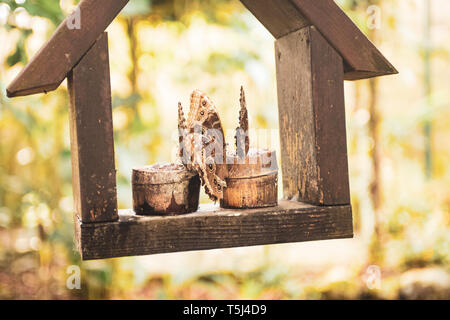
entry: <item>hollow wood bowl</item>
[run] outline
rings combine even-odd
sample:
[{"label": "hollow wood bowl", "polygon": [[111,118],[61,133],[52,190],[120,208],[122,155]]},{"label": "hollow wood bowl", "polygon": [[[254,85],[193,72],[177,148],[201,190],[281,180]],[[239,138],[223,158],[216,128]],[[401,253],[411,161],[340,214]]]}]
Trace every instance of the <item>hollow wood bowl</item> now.
[{"label": "hollow wood bowl", "polygon": [[250,149],[249,153],[245,158],[241,159],[235,154],[229,154],[227,157],[227,162],[229,174],[226,180],[227,186],[224,190],[224,195],[220,204],[222,208],[236,208],[240,209],[269,207],[278,205],[278,167],[277,163],[276,152],[272,150],[258,149]]},{"label": "hollow wood bowl", "polygon": [[186,170],[184,166],[180,164],[166,163],[160,163],[152,165],[133,169],[132,178],[133,207],[136,214],[141,215],[176,215],[189,213],[197,211],[199,204],[200,180],[198,174]]}]

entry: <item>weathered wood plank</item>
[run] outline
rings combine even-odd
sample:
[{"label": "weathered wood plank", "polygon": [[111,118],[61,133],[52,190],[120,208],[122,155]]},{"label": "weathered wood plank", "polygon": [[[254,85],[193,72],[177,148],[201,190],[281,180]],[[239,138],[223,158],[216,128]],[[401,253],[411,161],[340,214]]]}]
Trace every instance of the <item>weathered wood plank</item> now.
[{"label": "weathered wood plank", "polygon": [[291,201],[281,201],[278,207],[242,210],[220,209],[216,206],[203,207],[199,212],[181,216],[159,217],[136,216],[132,210],[121,211],[119,221],[109,223],[81,224],[77,240],[81,249],[81,255],[84,260],[184,251],[259,245],[329,239],[348,238],[353,237],[351,206],[319,207]]},{"label": "weathered wood plank", "polygon": [[114,221],[118,219],[117,205],[116,184],[111,98],[110,77],[107,33],[103,33],[93,46],[68,76],[68,88],[70,100],[69,112],[70,116],[71,149],[72,153],[73,187],[75,210],[76,217],[84,222]]},{"label": "weathered wood plank", "polygon": [[266,28],[275,38],[279,38],[292,32],[300,29],[311,24],[300,12],[290,0],[240,0],[244,5]]},{"label": "weathered wood plank", "polygon": [[346,65],[345,74],[345,80],[354,80],[399,73],[393,66],[370,41],[358,28],[344,12],[337,6],[333,0],[289,0],[296,6],[303,16],[312,23],[328,41],[339,53],[345,61]]},{"label": "weathered wood plank", "polygon": [[101,34],[119,13],[129,0],[82,0],[75,11],[79,10],[80,24],[80,29],[71,28],[72,17],[70,16],[63,21],[54,34],[29,63],[7,88],[7,96],[11,97],[28,95],[37,93],[48,92],[56,89],[66,77],[69,71],[73,68]]},{"label": "weathered wood plank", "polygon": [[276,47],[278,98],[282,161],[284,197],[319,205],[337,205],[350,203],[348,175],[343,78],[343,62],[341,57],[328,43],[314,27],[307,27],[277,40]]}]

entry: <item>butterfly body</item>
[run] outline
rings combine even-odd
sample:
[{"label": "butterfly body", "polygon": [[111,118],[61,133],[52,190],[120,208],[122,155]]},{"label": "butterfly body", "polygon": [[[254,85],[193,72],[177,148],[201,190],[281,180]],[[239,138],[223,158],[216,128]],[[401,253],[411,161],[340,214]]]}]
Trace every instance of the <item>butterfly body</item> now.
[{"label": "butterfly body", "polygon": [[226,145],[224,137],[224,131],[215,105],[207,95],[196,89],[191,95],[190,104],[190,109],[186,123],[183,118],[179,118],[179,127],[183,127],[185,134],[182,147],[185,148],[185,154],[190,161],[186,165],[188,169],[198,171],[206,192],[210,198],[215,201],[222,199],[223,195],[223,190],[226,186],[225,180],[228,174],[226,163]]}]

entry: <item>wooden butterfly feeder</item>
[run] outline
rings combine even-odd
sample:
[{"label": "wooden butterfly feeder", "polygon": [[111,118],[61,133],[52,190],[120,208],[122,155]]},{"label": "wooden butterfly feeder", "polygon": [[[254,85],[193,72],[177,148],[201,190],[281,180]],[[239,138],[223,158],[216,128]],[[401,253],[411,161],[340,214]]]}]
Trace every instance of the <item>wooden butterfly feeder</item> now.
[{"label": "wooden butterfly feeder", "polygon": [[348,173],[343,82],[397,73],[395,69],[332,0],[240,0],[275,37],[281,153],[284,199],[277,206],[242,210],[204,206],[194,213],[176,216],[139,216],[132,209],[118,211],[117,206],[108,46],[106,28],[125,6],[129,0],[82,0],[77,8],[81,21],[81,29],[68,28],[73,16],[66,18],[54,35],[7,88],[8,98],[52,91],[58,87],[64,79],[68,79],[75,214],[75,240],[83,260],[182,251],[343,238],[353,237]]}]

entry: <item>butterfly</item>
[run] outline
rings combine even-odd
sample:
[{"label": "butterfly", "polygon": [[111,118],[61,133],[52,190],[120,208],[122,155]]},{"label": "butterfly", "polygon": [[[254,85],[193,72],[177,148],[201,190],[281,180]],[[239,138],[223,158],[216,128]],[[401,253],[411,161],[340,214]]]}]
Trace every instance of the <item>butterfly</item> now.
[{"label": "butterfly", "polygon": [[228,171],[226,163],[226,145],[224,136],[224,132],[218,112],[212,100],[205,94],[198,90],[192,92],[190,99],[190,108],[187,120],[185,119],[181,103],[178,104],[178,109],[179,149],[179,155],[188,170],[194,170],[198,172],[206,193],[214,202],[223,199],[223,192],[227,185],[225,181],[228,175]]}]

